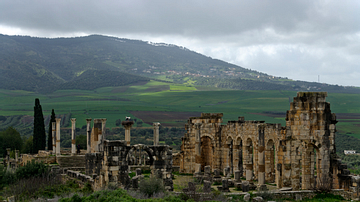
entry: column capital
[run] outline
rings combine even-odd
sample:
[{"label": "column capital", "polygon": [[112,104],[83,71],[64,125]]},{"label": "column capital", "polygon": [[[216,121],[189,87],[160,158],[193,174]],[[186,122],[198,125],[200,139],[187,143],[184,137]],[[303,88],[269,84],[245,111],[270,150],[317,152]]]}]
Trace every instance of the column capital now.
[{"label": "column capital", "polygon": [[161,124],[158,122],[154,122],[153,125],[155,127],[159,127]]},{"label": "column capital", "polygon": [[91,122],[92,119],[91,118],[87,118],[86,120],[87,122]]},{"label": "column capital", "polygon": [[61,121],[61,118],[55,118],[55,119],[57,123]]},{"label": "column capital", "polygon": [[76,122],[76,118],[71,118],[72,123]]}]

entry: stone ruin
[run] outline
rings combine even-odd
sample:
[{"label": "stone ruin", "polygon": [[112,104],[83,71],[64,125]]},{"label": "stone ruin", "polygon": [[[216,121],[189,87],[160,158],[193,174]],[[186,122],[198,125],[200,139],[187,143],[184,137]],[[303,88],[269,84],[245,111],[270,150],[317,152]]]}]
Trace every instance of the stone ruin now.
[{"label": "stone ruin", "polygon": [[[298,92],[286,114],[286,126],[282,128],[281,124],[269,124],[262,121],[245,121],[243,116],[236,121],[230,121],[225,125],[221,125],[223,113],[202,113],[200,117],[191,117],[185,127],[187,132],[182,139],[181,152],[174,156],[174,166],[180,166],[180,173],[192,173],[196,176],[200,176],[209,169],[215,174],[214,181],[220,170],[227,178],[235,174],[237,186],[247,189],[253,185],[254,180],[258,181],[257,190],[266,190],[266,183],[276,183],[277,188],[289,188],[293,190],[303,190],[320,189],[326,186],[331,189],[343,189],[347,192],[351,189],[358,189],[357,180],[351,176],[347,168],[336,155],[335,141],[336,123],[336,115],[331,112],[329,103],[325,101],[327,92]],[[247,179],[241,183],[240,177]],[[223,188],[227,190],[227,185]],[[218,181],[222,179],[218,177]]]},{"label": "stone ruin", "polygon": [[[86,119],[87,123],[87,152],[85,155],[85,175],[79,173],[72,170],[67,170],[67,174],[72,177],[76,177],[84,181],[88,181],[92,184],[94,189],[101,189],[108,186],[137,189],[138,184],[138,180],[142,179],[141,174],[141,168],[150,168],[152,176],[162,179],[166,190],[173,191],[172,172],[172,148],[167,145],[158,145],[160,123],[154,123],[154,145],[144,145],[140,144],[136,145],[130,145],[130,130],[134,122],[130,120],[123,121],[122,124],[125,129],[125,140],[117,140],[111,141],[106,139],[105,129],[106,119],[94,119],[94,124],[91,130],[91,119]],[[131,164],[140,167],[137,171],[136,176],[130,179],[129,173],[131,172],[130,168]],[[54,136],[57,140],[53,142],[59,143],[60,136],[57,136],[57,131]],[[72,131],[75,130],[75,119],[72,119]],[[54,146],[58,156],[59,154],[56,149],[61,147],[58,143]],[[60,119],[56,119],[57,127],[60,122]],[[75,155],[75,151],[72,150],[72,155]],[[72,137],[75,140],[74,134]]]},{"label": "stone ruin", "polygon": [[[138,187],[133,187],[134,182],[130,182],[129,171],[129,159],[131,156],[129,152],[140,145],[127,146],[127,141],[119,140],[112,141],[106,140],[103,143],[104,152],[88,153],[86,155],[86,175],[93,176],[99,187],[105,187],[109,185],[118,187],[129,188],[131,187],[136,189]],[[150,167],[152,176],[162,179],[166,190],[173,191],[172,172],[172,150],[168,145],[154,146],[141,145],[142,149],[148,154],[149,161],[147,162]],[[136,175],[140,174],[138,170]]]}]

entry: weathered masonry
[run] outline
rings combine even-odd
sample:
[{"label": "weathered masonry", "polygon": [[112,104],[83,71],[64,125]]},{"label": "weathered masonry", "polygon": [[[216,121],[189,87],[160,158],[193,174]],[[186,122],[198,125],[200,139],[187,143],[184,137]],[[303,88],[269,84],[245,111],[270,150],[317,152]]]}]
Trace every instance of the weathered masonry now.
[{"label": "weathered masonry", "polygon": [[182,139],[181,153],[174,160],[180,167],[180,171],[186,173],[198,173],[204,171],[204,166],[210,166],[212,170],[230,168],[230,172],[240,171],[247,181],[257,180],[259,188],[267,182],[276,183],[278,188],[285,187],[290,187],[294,190],[315,188],[327,184],[331,184],[333,188],[341,188],[348,190],[351,183],[351,178],[345,164],[341,165],[341,160],[336,159],[335,148],[336,116],[331,112],[329,103],[325,101],[327,93],[323,92],[299,92],[291,104],[286,116],[286,126],[282,128],[281,124],[269,124],[262,121],[245,121],[243,116],[236,121],[230,121],[225,125],[221,125],[223,113],[202,113],[200,117],[190,118],[185,126],[187,132]]}]

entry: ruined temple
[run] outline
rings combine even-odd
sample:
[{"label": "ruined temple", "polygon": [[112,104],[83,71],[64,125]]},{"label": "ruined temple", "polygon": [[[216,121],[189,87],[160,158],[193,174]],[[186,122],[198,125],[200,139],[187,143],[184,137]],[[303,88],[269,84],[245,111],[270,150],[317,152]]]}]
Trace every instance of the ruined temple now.
[{"label": "ruined temple", "polygon": [[180,165],[180,172],[187,173],[199,173],[204,171],[205,166],[210,166],[212,171],[228,168],[232,174],[236,171],[240,171],[240,174],[246,177],[246,181],[258,180],[258,187],[264,186],[266,182],[276,183],[277,188],[290,187],[294,190],[305,189],[311,189],[321,186],[330,184],[331,188],[348,190],[351,183],[350,173],[336,156],[335,142],[336,122],[336,115],[330,111],[330,105],[326,100],[327,92],[299,92],[290,105],[290,109],[286,114],[286,127],[279,124],[270,124],[263,121],[247,121],[242,117],[235,121],[229,121],[226,125],[222,125],[222,113],[202,113],[200,117],[191,117],[185,127],[187,132],[182,139],[181,152],[174,159],[174,164]]}]

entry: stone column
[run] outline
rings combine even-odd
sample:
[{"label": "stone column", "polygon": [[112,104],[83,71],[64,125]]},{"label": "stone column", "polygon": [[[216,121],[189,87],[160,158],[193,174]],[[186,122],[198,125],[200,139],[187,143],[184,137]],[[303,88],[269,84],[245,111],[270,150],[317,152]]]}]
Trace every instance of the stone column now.
[{"label": "stone column", "polygon": [[251,181],[253,177],[253,163],[251,159],[252,159],[252,150],[253,150],[252,146],[244,144],[243,148],[244,147],[243,151],[245,152],[244,155],[245,172],[246,174],[246,181]]},{"label": "stone column", "polygon": [[11,148],[7,148],[6,150],[7,150],[6,162],[7,160],[6,164],[7,162],[7,170],[11,169],[10,168],[10,154]]},{"label": "stone column", "polygon": [[130,132],[131,128],[134,123],[132,120],[125,120],[127,121],[123,121],[122,124],[124,126],[125,130],[125,141],[127,142],[127,146],[130,146],[131,136],[130,137]]},{"label": "stone column", "polygon": [[201,173],[201,132],[200,134],[201,123],[196,123],[194,124],[195,128],[195,165],[196,171],[197,173]]},{"label": "stone column", "polygon": [[93,122],[93,129],[91,135],[92,136],[91,141],[91,153],[99,152],[101,146],[102,130],[102,123],[101,119],[94,119]]},{"label": "stone column", "polygon": [[154,146],[160,145],[159,144],[159,128],[161,124],[158,122],[154,123],[153,122],[154,130],[153,129],[154,136]]},{"label": "stone column", "polygon": [[76,153],[76,145],[75,132],[76,126],[75,128],[76,118],[72,118],[71,120],[72,124],[72,127],[71,132],[72,130],[71,137],[71,147],[72,145],[71,150],[71,155],[75,155]]},{"label": "stone column", "polygon": [[56,118],[56,155],[61,155],[60,144],[60,126],[61,118]]},{"label": "stone column", "polygon": [[15,150],[15,160],[17,164],[18,162],[18,160],[19,150]]},{"label": "stone column", "polygon": [[102,125],[102,141],[106,140],[106,123],[107,119],[106,118],[102,118],[104,119],[101,119]]},{"label": "stone column", "polygon": [[264,129],[265,131],[265,125],[259,125],[258,130],[259,133],[258,134],[259,139],[258,144],[258,187],[259,191],[266,189],[265,180],[265,134]]},{"label": "stone column", "polygon": [[91,153],[91,120],[93,119],[86,119],[87,125],[87,153]]},{"label": "stone column", "polygon": [[102,128],[102,134],[100,138],[99,149],[99,151],[104,151],[104,142],[106,139],[106,123],[107,119],[103,118],[102,120],[101,118]]},{"label": "stone column", "polygon": [[52,122],[52,140],[53,150],[53,154],[57,153],[56,152],[56,122]]},{"label": "stone column", "polygon": [[312,187],[311,178],[314,177],[310,174],[312,174],[312,169],[314,168],[311,168],[312,164],[312,159],[310,158],[314,156],[312,154],[314,151],[314,149],[312,145],[308,143],[307,148],[304,149],[302,155],[302,189],[304,190],[308,190],[316,187]]}]

